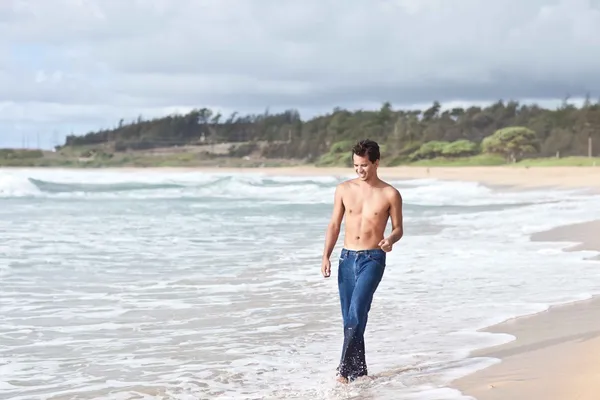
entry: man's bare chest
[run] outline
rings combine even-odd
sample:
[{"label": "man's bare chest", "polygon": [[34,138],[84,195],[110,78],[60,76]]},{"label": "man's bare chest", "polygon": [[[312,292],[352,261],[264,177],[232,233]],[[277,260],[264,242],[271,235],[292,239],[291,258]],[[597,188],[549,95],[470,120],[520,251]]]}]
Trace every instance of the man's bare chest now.
[{"label": "man's bare chest", "polygon": [[378,196],[364,197],[357,196],[349,199],[345,199],[344,204],[347,216],[350,217],[354,216],[355,217],[359,216],[371,218],[375,218],[389,215],[389,203],[384,199]]}]

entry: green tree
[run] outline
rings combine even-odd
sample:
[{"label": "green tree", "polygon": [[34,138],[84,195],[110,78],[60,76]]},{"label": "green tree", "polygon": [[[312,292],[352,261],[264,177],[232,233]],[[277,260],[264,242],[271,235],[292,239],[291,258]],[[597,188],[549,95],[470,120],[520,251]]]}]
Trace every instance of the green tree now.
[{"label": "green tree", "polygon": [[416,151],[410,155],[410,160],[430,159],[438,157],[442,155],[444,150],[450,143],[443,141],[430,141],[425,143]]},{"label": "green tree", "polygon": [[499,129],[491,136],[485,138],[482,143],[483,152],[500,154],[504,155],[508,161],[515,162],[525,154],[536,154],[539,150],[540,144],[535,132],[529,128],[516,126]]},{"label": "green tree", "polygon": [[449,157],[462,157],[471,156],[477,154],[479,151],[478,145],[473,142],[468,140],[462,139],[450,143],[445,146],[442,151],[442,156]]},{"label": "green tree", "polygon": [[[82,146],[86,149],[64,149],[82,151],[91,148],[100,151],[147,151],[146,149],[188,145],[212,145],[218,143],[241,145],[245,143],[257,143],[255,153],[267,158],[282,158],[315,162],[334,148],[342,153],[351,151],[346,145],[362,138],[370,138],[387,147],[382,162],[404,163],[409,161],[410,157],[461,157],[479,150],[486,140],[486,151],[499,153],[510,159],[525,156],[587,156],[589,139],[593,139],[592,155],[600,155],[600,102],[591,102],[590,97],[580,108],[565,101],[563,105],[555,109],[545,109],[536,104],[520,104],[511,100],[498,100],[485,107],[475,106],[442,110],[442,105],[436,101],[424,110],[397,109],[389,102],[383,101],[377,110],[350,110],[337,107],[330,111],[304,120],[294,108],[277,112],[270,111],[245,115],[239,112],[223,115],[200,105],[185,115],[171,115],[163,118],[145,119],[140,116],[133,121],[117,119],[109,128],[69,135],[64,144],[56,149]],[[519,133],[513,138],[506,132]],[[536,133],[528,135],[526,129]]]}]

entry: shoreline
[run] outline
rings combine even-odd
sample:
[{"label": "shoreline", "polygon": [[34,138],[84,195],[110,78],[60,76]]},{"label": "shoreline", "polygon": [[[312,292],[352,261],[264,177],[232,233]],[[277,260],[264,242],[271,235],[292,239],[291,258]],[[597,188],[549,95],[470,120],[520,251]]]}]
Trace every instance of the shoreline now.
[{"label": "shoreline", "polygon": [[[532,399],[557,400],[566,400],[570,399],[587,400],[597,399],[600,391],[600,292],[587,299],[552,305],[544,311],[512,318],[477,331],[496,334],[510,335],[515,338],[507,343],[473,350],[466,359],[475,360],[481,358],[494,359],[497,363],[451,381],[447,386],[477,400],[528,400]],[[589,251],[598,252],[597,256],[583,260],[600,260],[600,236],[593,236],[592,232],[600,232],[600,220],[592,220],[582,223],[565,225],[532,234],[529,240],[559,243],[568,243],[562,251]]]},{"label": "shoreline", "polygon": [[[562,189],[583,189],[595,192],[600,192],[600,167],[567,166],[555,167],[489,166],[437,167],[399,166],[397,167],[380,167],[378,171],[381,179],[431,179],[455,181],[470,181],[489,186],[520,189],[529,188]],[[106,171],[115,172],[151,172],[216,173],[254,174],[272,176],[321,176],[354,177],[355,173],[352,167],[333,167],[296,166],[288,167],[241,168],[217,167],[122,167],[88,168],[34,167],[0,167],[0,171],[31,170],[93,171],[98,172]]]},{"label": "shoreline", "polygon": [[[563,251],[571,252],[582,251],[595,251],[600,253],[600,246],[598,243],[599,239],[593,239],[593,232],[600,232],[600,220],[594,220],[586,222],[557,227],[546,231],[534,233],[531,237],[532,241],[552,242],[573,243],[577,243],[569,247],[565,247]],[[600,254],[588,259],[600,261]]]}]

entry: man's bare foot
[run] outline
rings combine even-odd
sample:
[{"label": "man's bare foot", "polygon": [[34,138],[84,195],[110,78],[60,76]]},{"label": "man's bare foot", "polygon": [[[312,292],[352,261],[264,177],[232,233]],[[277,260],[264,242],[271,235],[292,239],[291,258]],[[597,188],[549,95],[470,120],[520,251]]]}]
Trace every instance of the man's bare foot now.
[{"label": "man's bare foot", "polygon": [[336,381],[343,384],[347,384],[349,383],[348,378],[346,378],[342,376],[338,376],[336,380],[338,380]]}]

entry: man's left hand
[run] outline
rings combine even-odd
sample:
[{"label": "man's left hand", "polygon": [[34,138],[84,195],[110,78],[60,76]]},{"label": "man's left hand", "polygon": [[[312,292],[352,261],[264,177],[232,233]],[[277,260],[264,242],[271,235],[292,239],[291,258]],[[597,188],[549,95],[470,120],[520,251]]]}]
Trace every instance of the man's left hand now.
[{"label": "man's left hand", "polygon": [[386,252],[390,252],[392,250],[392,246],[393,246],[389,239],[386,238],[386,239],[381,240],[378,245],[382,250]]}]

